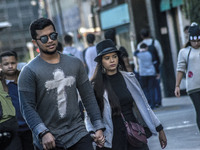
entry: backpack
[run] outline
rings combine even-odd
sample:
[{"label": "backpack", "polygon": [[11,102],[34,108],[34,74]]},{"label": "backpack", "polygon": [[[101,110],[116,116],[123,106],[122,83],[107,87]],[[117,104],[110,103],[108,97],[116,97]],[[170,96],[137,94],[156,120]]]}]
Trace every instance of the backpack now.
[{"label": "backpack", "polygon": [[160,67],[160,62],[157,50],[155,46],[154,45],[154,40],[153,38],[151,45],[148,46],[148,49],[152,55],[152,61],[154,65],[156,72],[159,73],[160,72],[159,65]]},{"label": "backpack", "polygon": [[8,94],[8,93],[4,91],[2,83],[0,81],[0,123],[4,122],[12,118],[13,117],[15,117],[15,109],[12,103],[11,99]]}]

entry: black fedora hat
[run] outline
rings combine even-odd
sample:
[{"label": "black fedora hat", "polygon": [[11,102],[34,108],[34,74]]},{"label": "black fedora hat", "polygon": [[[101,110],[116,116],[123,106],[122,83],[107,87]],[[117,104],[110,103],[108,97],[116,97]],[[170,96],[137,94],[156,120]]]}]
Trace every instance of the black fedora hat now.
[{"label": "black fedora hat", "polygon": [[104,40],[100,42],[96,45],[97,55],[97,57],[93,60],[97,62],[99,61],[99,58],[101,58],[101,56],[109,53],[115,52],[120,53],[120,52],[116,47],[113,41],[109,39],[105,39],[107,40]]}]

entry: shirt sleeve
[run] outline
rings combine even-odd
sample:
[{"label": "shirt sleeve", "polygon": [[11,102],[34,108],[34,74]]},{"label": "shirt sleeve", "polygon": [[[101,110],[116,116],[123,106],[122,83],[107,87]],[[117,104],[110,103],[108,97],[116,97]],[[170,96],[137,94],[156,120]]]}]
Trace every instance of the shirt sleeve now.
[{"label": "shirt sleeve", "polygon": [[83,66],[83,64],[80,65],[79,73],[77,81],[77,87],[81,97],[84,107],[85,107],[89,117],[90,117],[91,121],[93,125],[96,130],[100,129],[104,129],[104,127],[101,116],[99,107],[98,106],[94,93],[92,87],[91,83],[90,83],[85,70]]},{"label": "shirt sleeve", "polygon": [[154,44],[158,53],[160,61],[160,64],[164,63],[163,62],[164,56],[163,58],[163,53],[161,45],[158,40],[157,41],[156,39]]},{"label": "shirt sleeve", "polygon": [[36,87],[34,73],[27,67],[25,67],[20,74],[18,82],[18,89],[20,105],[21,112],[29,127],[37,137],[43,131],[47,129],[36,110],[36,96],[35,91]]},{"label": "shirt sleeve", "polygon": [[182,49],[182,51],[181,49],[178,55],[177,69],[176,70],[178,71],[185,72],[186,68],[186,60],[185,53],[186,49]]}]

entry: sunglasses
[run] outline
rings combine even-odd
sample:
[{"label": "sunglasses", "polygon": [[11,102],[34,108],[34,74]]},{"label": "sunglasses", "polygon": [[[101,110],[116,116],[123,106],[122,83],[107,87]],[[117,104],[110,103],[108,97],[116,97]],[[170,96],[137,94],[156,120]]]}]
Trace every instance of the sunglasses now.
[{"label": "sunglasses", "polygon": [[42,36],[38,39],[35,40],[40,40],[43,44],[47,43],[49,38],[49,36],[51,40],[57,40],[58,33],[54,32],[50,34],[48,35],[50,36],[47,35]]}]

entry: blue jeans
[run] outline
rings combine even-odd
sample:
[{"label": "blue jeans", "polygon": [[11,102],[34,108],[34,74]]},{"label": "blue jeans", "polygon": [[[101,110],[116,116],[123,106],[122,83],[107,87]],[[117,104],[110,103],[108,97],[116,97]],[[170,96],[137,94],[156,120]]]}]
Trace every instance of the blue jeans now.
[{"label": "blue jeans", "polygon": [[160,106],[161,104],[162,97],[161,96],[161,92],[160,83],[160,79],[156,79],[155,88],[155,105]]},{"label": "blue jeans", "polygon": [[156,80],[156,76],[140,76],[140,83],[146,97],[151,108],[154,108],[155,106],[155,94]]}]

